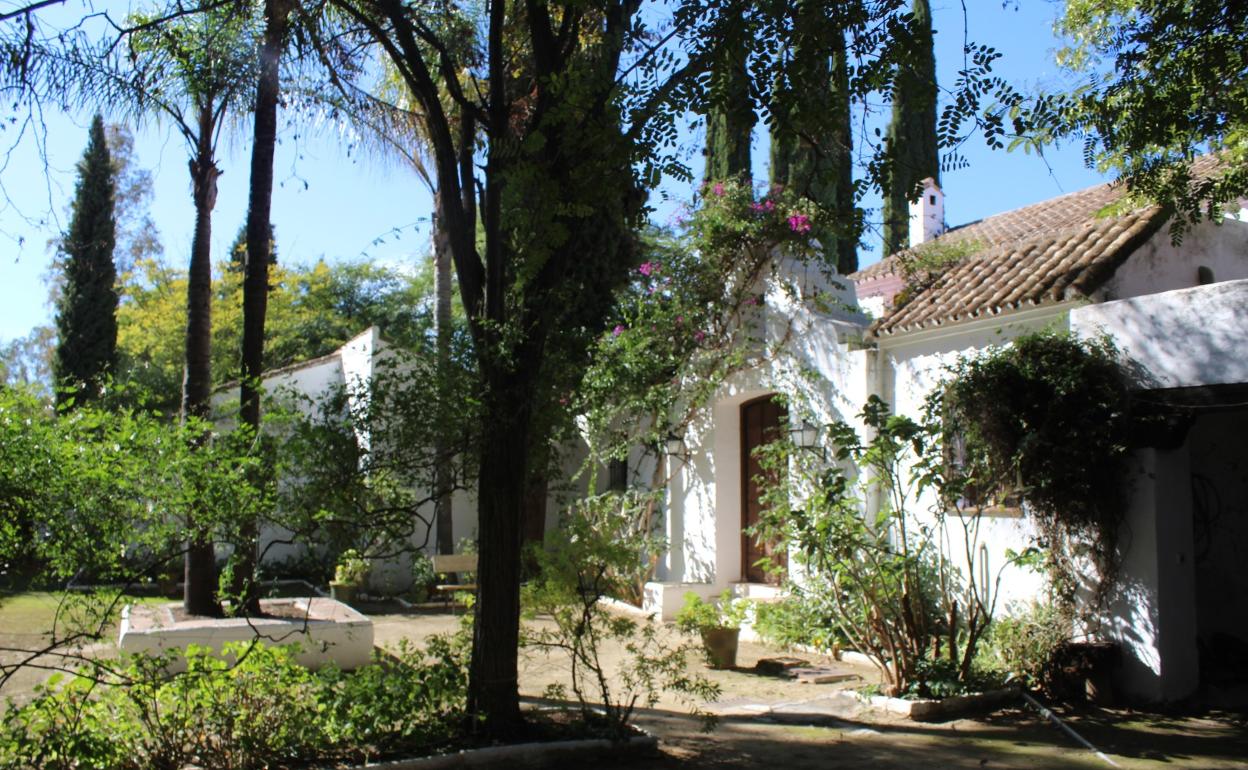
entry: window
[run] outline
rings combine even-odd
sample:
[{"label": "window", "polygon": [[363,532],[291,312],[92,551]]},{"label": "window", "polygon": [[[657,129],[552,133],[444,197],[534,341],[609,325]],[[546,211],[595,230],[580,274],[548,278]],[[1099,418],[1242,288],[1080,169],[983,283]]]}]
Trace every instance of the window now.
[{"label": "window", "polygon": [[608,491],[623,491],[627,489],[628,483],[628,466],[627,459],[611,459],[608,464]]}]

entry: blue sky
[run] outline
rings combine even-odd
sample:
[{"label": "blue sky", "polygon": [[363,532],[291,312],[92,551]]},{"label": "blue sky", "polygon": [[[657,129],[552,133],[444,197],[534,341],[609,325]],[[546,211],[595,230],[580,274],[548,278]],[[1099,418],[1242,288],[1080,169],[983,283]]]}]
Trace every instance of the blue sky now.
[{"label": "blue sky", "polygon": [[[321,130],[283,131],[277,159],[273,215],[282,261],[308,263],[324,256],[328,260],[374,259],[401,266],[428,258],[430,196],[418,179],[398,161],[348,152],[345,138],[331,126]],[[74,186],[73,168],[85,145],[89,115],[47,114],[47,169],[29,130],[0,170],[0,342],[19,336],[52,319],[43,278],[51,259],[45,242],[65,226],[65,211]],[[946,220],[954,226],[1104,181],[1083,166],[1078,145],[1048,151],[1045,161],[1033,155],[989,151],[977,137],[962,149],[971,167],[945,174]],[[967,0],[966,33],[971,41],[990,45],[1005,53],[995,70],[1019,88],[1060,87],[1066,80],[1053,63],[1052,22],[1061,5],[1047,0]],[[164,126],[157,124],[135,131],[138,164],[153,171],[156,192],[151,214],[161,232],[167,262],[176,266],[188,263],[193,220],[184,143]],[[248,125],[222,141],[220,164],[223,170],[214,218],[214,259],[219,259],[236,234],[245,214],[249,148],[244,139]],[[938,78],[951,84],[961,64],[964,21],[961,2],[931,0],[937,34]],[[860,258],[864,265],[879,259],[878,235],[870,234]],[[665,221],[675,204],[654,197],[655,221]],[[661,189],[671,199],[686,199],[692,190],[670,182]],[[20,126],[8,126],[0,135],[0,148],[14,144]],[[766,152],[761,140],[756,151],[757,178],[766,178],[761,161]],[[865,203],[878,207],[878,198]]]}]

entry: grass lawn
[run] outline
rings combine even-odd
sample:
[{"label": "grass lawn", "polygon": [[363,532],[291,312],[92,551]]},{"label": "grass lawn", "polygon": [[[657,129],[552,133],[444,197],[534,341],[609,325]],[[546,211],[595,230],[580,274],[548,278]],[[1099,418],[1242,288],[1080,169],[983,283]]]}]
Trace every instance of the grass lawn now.
[{"label": "grass lawn", "polygon": [[[161,597],[131,597],[110,592],[94,595],[71,592],[51,592],[32,591],[15,593],[0,592],[0,667],[28,659],[30,651],[44,649],[52,641],[54,632],[58,640],[74,636],[91,651],[112,651],[115,644],[121,608],[129,603],[157,603],[170,601]],[[35,685],[50,675],[50,671],[34,668],[18,670],[0,688],[0,698],[26,696]]]}]

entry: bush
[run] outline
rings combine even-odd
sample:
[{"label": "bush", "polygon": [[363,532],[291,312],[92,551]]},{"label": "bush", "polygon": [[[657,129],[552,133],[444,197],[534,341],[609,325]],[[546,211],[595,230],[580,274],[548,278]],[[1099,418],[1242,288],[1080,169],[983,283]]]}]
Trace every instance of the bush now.
[{"label": "bush", "polygon": [[778,601],[756,603],[753,629],[758,635],[769,643],[784,647],[805,645],[827,653],[846,647],[845,636],[838,631],[833,608],[824,607],[825,600],[819,595],[802,593],[798,587],[797,594]]},{"label": "bush", "polygon": [[[546,547],[534,553],[540,576],[525,587],[522,599],[527,616],[548,615],[554,623],[554,629],[522,629],[522,644],[568,655],[573,691],[585,724],[604,723],[612,737],[627,737],[630,733],[629,723],[636,706],[655,707],[662,692],[676,694],[697,713],[700,701],[718,698],[719,688],[701,675],[689,675],[686,665],[691,645],[671,646],[660,637],[658,624],[610,614],[599,601],[626,585],[652,539],[629,528],[631,506],[613,506],[608,495],[571,509],[559,528],[549,534]],[[608,670],[601,657],[601,645],[608,640],[623,646],[627,654],[616,670]],[[566,698],[562,686],[548,688],[547,697]]]},{"label": "bush", "polygon": [[1012,616],[998,619],[993,628],[990,643],[993,656],[997,664],[1014,680],[1029,688],[1047,690],[1055,657],[1069,639],[1072,625],[1072,616],[1057,605],[1034,603],[1022,612]]},{"label": "bush", "polygon": [[55,676],[28,705],[7,710],[0,725],[0,766],[8,768],[180,768],[191,764],[210,770],[258,768],[322,760],[366,761],[388,753],[432,750],[454,737],[463,725],[466,711],[467,637],[433,639],[424,651],[402,646],[396,656],[349,673],[330,668],[312,672],[294,662],[298,646],[270,647],[240,643],[226,647],[235,664],[217,659],[206,648],[192,647],[186,652],[187,672],[171,677],[162,673],[167,660],[143,657],[100,663],[65,681]]}]

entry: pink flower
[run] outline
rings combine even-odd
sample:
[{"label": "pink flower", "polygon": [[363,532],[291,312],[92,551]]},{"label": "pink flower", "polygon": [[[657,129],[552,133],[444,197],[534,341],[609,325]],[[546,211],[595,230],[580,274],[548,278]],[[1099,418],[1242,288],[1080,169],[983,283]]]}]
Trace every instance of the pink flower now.
[{"label": "pink flower", "polygon": [[622,325],[616,325],[612,332],[613,337],[617,337],[625,331],[625,327]]},{"label": "pink flower", "polygon": [[696,343],[700,343],[704,340],[706,336],[704,332],[700,330],[694,332],[693,338]]},{"label": "pink flower", "polygon": [[644,276],[648,277],[659,270],[659,264],[654,262],[647,261],[641,264],[638,268],[638,272]]},{"label": "pink flower", "polygon": [[752,203],[750,207],[756,212],[769,212],[775,209],[774,202],[769,199],[761,202]]},{"label": "pink flower", "polygon": [[757,298],[753,296],[749,296],[742,301],[745,306],[752,306],[757,304]]},{"label": "pink flower", "polygon": [[809,217],[803,214],[794,214],[788,218],[788,223],[791,230],[798,233],[805,233],[811,230],[811,225]]},{"label": "pink flower", "polygon": [[724,195],[725,189],[723,183],[716,183],[713,188],[714,195],[722,197]]},{"label": "pink flower", "polygon": [[683,317],[684,316],[678,315],[675,320],[676,325],[681,325],[683,322]]}]

